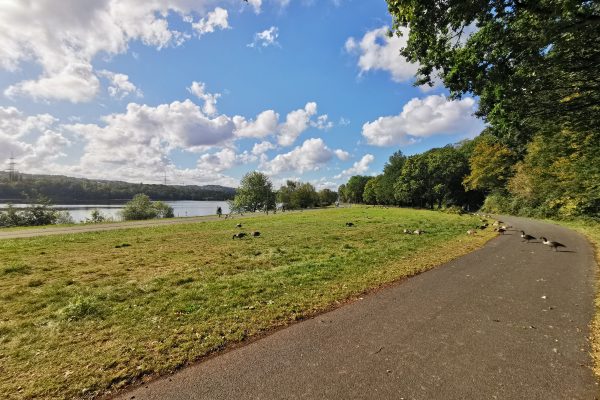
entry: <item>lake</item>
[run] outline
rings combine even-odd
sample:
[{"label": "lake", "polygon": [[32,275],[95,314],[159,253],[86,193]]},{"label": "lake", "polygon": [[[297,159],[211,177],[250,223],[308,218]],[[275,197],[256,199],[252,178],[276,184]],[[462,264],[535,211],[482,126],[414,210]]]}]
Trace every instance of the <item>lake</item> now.
[{"label": "lake", "polygon": [[[178,217],[190,217],[197,216],[216,215],[217,207],[221,207],[224,214],[229,213],[229,208],[227,202],[223,201],[164,201],[168,204],[173,207],[175,216]],[[61,210],[68,211],[76,222],[81,222],[90,217],[91,211],[97,210],[107,217],[112,218],[116,221],[121,221],[119,211],[123,209],[124,204],[91,204],[79,205],[57,204],[52,207]],[[28,206],[27,204],[12,204],[17,208],[24,208]],[[8,205],[0,203],[0,211]]]}]

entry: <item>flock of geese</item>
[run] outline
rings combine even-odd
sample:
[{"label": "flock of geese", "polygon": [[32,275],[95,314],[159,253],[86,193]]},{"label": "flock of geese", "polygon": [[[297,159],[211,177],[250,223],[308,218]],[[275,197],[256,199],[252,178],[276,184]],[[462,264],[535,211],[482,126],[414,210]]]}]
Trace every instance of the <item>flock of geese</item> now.
[{"label": "flock of geese", "polygon": [[[568,247],[561,243],[556,241],[552,241],[541,235],[539,239],[540,239],[544,245],[549,246],[553,250],[558,252],[561,247],[564,248]],[[502,234],[509,230],[511,230],[512,226],[503,225],[503,221],[497,221],[492,224],[495,226],[494,230]],[[520,230],[520,236],[523,240],[523,242],[529,243],[533,240],[538,240],[538,238],[526,233],[522,230]],[[486,219],[482,219],[482,225],[477,227],[482,230],[487,228],[489,225]],[[476,230],[468,230],[466,234],[473,235],[476,233]]]}]

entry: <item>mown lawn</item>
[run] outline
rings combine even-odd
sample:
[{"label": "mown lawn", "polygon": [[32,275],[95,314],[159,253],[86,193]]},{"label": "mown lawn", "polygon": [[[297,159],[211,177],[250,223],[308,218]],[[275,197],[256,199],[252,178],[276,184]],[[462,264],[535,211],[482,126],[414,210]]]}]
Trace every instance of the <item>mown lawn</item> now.
[{"label": "mown lawn", "polygon": [[[243,219],[0,241],[0,392],[3,398],[14,399],[91,397],[121,388],[129,383],[174,370],[231,344],[329,308],[374,287],[418,273],[479,247],[495,234],[489,230],[469,237],[465,232],[480,222],[478,218],[415,210],[354,207],[252,217]],[[245,232],[260,230],[261,237],[231,240],[239,221]],[[404,228],[426,230],[423,236],[402,234]],[[350,220],[357,226],[345,227]]]}]

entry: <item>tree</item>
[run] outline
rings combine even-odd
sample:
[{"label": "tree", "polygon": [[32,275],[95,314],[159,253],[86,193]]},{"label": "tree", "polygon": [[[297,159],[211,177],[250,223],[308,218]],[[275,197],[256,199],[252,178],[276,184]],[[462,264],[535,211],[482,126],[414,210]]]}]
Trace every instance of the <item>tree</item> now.
[{"label": "tree", "polygon": [[346,185],[345,190],[346,197],[348,202],[355,203],[363,203],[363,195],[364,189],[367,183],[373,177],[356,175],[351,177]]},{"label": "tree", "polygon": [[318,192],[319,197],[319,201],[321,206],[329,206],[336,202],[338,198],[338,194],[335,192],[327,188],[325,188]]},{"label": "tree", "polygon": [[389,11],[393,18],[393,33],[408,35],[407,46],[400,51],[408,60],[419,64],[417,84],[430,84],[436,75],[440,76],[454,98],[470,93],[479,97],[478,115],[484,117],[494,128],[494,133],[512,150],[522,157],[527,144],[541,126],[556,126],[577,131],[592,131],[600,125],[600,47],[598,28],[600,21],[600,3],[592,1],[487,0],[466,2],[461,0],[387,0]]},{"label": "tree", "polygon": [[508,180],[512,174],[512,167],[514,163],[513,154],[507,146],[488,136],[477,140],[471,156],[469,159],[470,169],[470,173],[465,178],[463,182],[466,188],[473,190],[481,190],[487,193],[495,191],[503,190]]},{"label": "tree", "polygon": [[343,184],[338,187],[338,197],[340,202],[344,203],[348,202],[348,198],[345,184]]},{"label": "tree", "polygon": [[171,218],[175,215],[172,207],[160,201],[156,202],[152,202],[149,196],[142,194],[136,194],[132,200],[125,204],[125,206],[121,212],[121,214],[124,220],[141,220],[159,218]]},{"label": "tree", "polygon": [[298,187],[298,183],[294,181],[287,180],[286,184],[279,189],[276,196],[277,202],[282,204],[285,209],[294,209],[298,207],[298,205],[293,203],[294,201],[293,195],[295,191],[296,191]]},{"label": "tree", "polygon": [[366,183],[363,194],[363,201],[367,204],[373,205],[378,203],[377,194],[377,190],[382,180],[382,175],[378,175],[377,177],[371,179]]},{"label": "tree", "polygon": [[297,190],[293,193],[294,202],[300,208],[304,208],[315,207],[319,205],[319,196],[313,185],[309,183],[302,183],[298,185]]},{"label": "tree", "polygon": [[394,194],[394,185],[400,175],[401,175],[403,166],[406,161],[406,156],[404,156],[400,150],[391,155],[387,163],[385,164],[381,178],[375,188],[376,199],[378,204],[387,204],[385,205],[395,204],[396,200]]},{"label": "tree", "polygon": [[235,206],[234,208],[246,211],[256,212],[258,210],[263,210],[267,211],[275,208],[275,202],[276,198],[272,188],[272,184],[269,178],[263,173],[255,171],[246,174],[242,179],[233,202]]}]

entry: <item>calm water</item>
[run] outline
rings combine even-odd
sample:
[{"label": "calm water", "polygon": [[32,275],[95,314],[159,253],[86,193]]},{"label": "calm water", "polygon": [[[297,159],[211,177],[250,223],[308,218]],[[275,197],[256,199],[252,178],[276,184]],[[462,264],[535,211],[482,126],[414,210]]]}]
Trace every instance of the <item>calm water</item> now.
[{"label": "calm water", "polygon": [[[167,201],[165,202],[174,208],[174,213],[176,217],[186,217],[212,215],[216,214],[217,207],[221,206],[223,213],[229,213],[229,208],[227,202],[221,201]],[[118,212],[125,206],[120,204],[70,205],[60,204],[54,206],[54,208],[68,211],[76,222],[81,222],[88,218],[93,210],[98,210],[105,216],[112,218],[116,221],[122,220]],[[27,204],[14,204],[13,206],[20,208],[27,207]],[[0,210],[8,205],[0,203]]]}]

